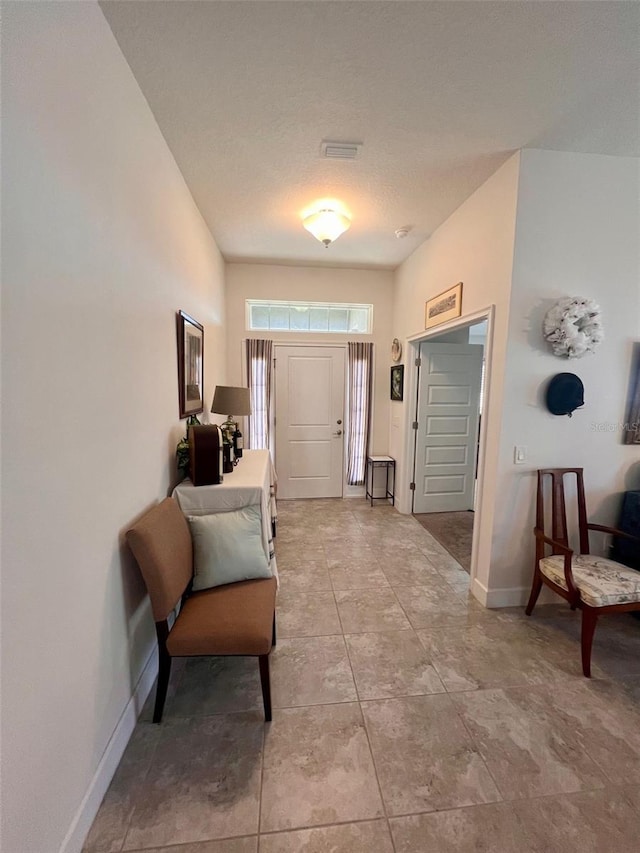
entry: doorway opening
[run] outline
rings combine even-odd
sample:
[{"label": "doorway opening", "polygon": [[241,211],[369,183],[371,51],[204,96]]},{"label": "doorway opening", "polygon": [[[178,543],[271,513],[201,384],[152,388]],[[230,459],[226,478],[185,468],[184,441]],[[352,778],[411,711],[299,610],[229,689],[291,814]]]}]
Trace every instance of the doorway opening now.
[{"label": "doorway opening", "polygon": [[479,500],[479,466],[483,412],[485,408],[485,383],[489,321],[487,316],[414,342],[417,357],[416,390],[413,426],[414,440],[412,490],[412,514],[471,577],[473,546]]}]

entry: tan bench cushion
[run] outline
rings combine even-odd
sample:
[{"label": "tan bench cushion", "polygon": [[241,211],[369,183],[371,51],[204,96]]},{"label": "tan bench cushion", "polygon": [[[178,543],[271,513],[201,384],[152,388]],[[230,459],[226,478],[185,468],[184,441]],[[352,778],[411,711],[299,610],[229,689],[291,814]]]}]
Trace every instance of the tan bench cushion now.
[{"label": "tan bench cushion", "polygon": [[[580,597],[586,604],[595,607],[628,603],[640,602],[640,572],[603,557],[585,554],[583,555],[574,555],[572,559],[572,571],[574,582],[580,593]],[[540,559],[540,571],[553,582],[567,590],[564,572],[564,557],[559,554]]]},{"label": "tan bench cushion", "polygon": [[175,607],[192,577],[193,565],[193,554],[191,538],[188,524],[177,503],[171,498],[167,498],[146,513],[126,534],[127,541],[140,567],[151,601],[154,618],[156,622],[165,620]]},{"label": "tan bench cushion", "polygon": [[213,588],[193,594],[185,603],[167,640],[167,649],[172,656],[217,655],[263,655],[269,653],[272,643],[272,631],[276,592],[276,578],[250,580]]}]

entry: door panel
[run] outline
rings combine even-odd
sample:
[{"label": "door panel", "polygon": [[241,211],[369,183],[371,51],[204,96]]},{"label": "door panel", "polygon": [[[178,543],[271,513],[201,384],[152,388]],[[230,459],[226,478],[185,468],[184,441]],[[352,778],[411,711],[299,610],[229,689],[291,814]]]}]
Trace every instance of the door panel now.
[{"label": "door panel", "polygon": [[468,386],[437,386],[431,385],[428,389],[430,404],[470,405],[470,390]]},{"label": "door panel", "polygon": [[468,457],[468,448],[465,446],[458,446],[453,445],[446,447],[425,447],[425,465],[453,464],[462,465],[466,464]]},{"label": "door panel", "polygon": [[460,494],[463,490],[465,486],[465,479],[464,475],[448,476],[437,476],[431,475],[425,478],[425,494],[430,495],[437,495]]},{"label": "door panel", "polygon": [[278,498],[341,497],[343,484],[344,398],[345,349],[338,347],[275,346],[276,368],[276,465],[278,476]]},{"label": "door panel", "polygon": [[291,441],[289,445],[290,459],[290,475],[291,479],[308,478],[323,478],[331,463],[331,443],[326,441],[307,441],[303,442]]},{"label": "door panel", "polygon": [[454,435],[465,436],[469,435],[470,425],[468,416],[460,416],[456,417],[450,416],[429,416],[426,422],[426,433],[427,437],[452,436]]},{"label": "door panel", "polygon": [[482,371],[483,349],[481,345],[435,343],[423,342],[420,349],[421,361],[418,398],[418,428],[416,440],[416,459],[414,509],[415,513],[473,510],[477,442],[479,421],[479,401]]},{"label": "door panel", "polygon": [[331,420],[331,387],[333,375],[333,362],[331,358],[304,357],[288,355],[289,425],[298,427],[330,425]]}]

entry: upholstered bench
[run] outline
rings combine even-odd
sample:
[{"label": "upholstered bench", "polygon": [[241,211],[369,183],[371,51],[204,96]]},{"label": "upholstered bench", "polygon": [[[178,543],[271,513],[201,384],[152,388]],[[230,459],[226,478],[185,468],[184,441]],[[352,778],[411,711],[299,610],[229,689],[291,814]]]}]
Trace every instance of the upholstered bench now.
[{"label": "upholstered bench", "polygon": [[[271,720],[269,653],[276,641],[275,604],[277,580],[273,577],[242,581],[193,592],[193,547],[189,524],[175,501],[168,497],[144,515],[125,535],[141,571],[151,600],[159,646],[159,670],[153,721],[157,723],[161,721],[169,680],[172,658],[186,656],[258,656],[266,722]],[[172,627],[168,622],[179,603],[180,607]]]}]

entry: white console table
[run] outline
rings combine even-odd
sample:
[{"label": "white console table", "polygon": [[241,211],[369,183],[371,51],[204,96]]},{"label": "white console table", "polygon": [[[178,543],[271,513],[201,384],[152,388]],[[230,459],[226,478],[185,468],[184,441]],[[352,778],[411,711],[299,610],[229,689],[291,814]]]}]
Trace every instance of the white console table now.
[{"label": "white console table", "polygon": [[277,516],[275,494],[276,476],[269,450],[245,450],[242,457],[231,473],[224,473],[222,484],[194,486],[190,479],[185,479],[174,489],[172,496],[176,500],[185,516],[197,516],[236,510],[248,506],[261,506],[263,543],[274,574],[277,575],[277,570],[273,544]]}]

